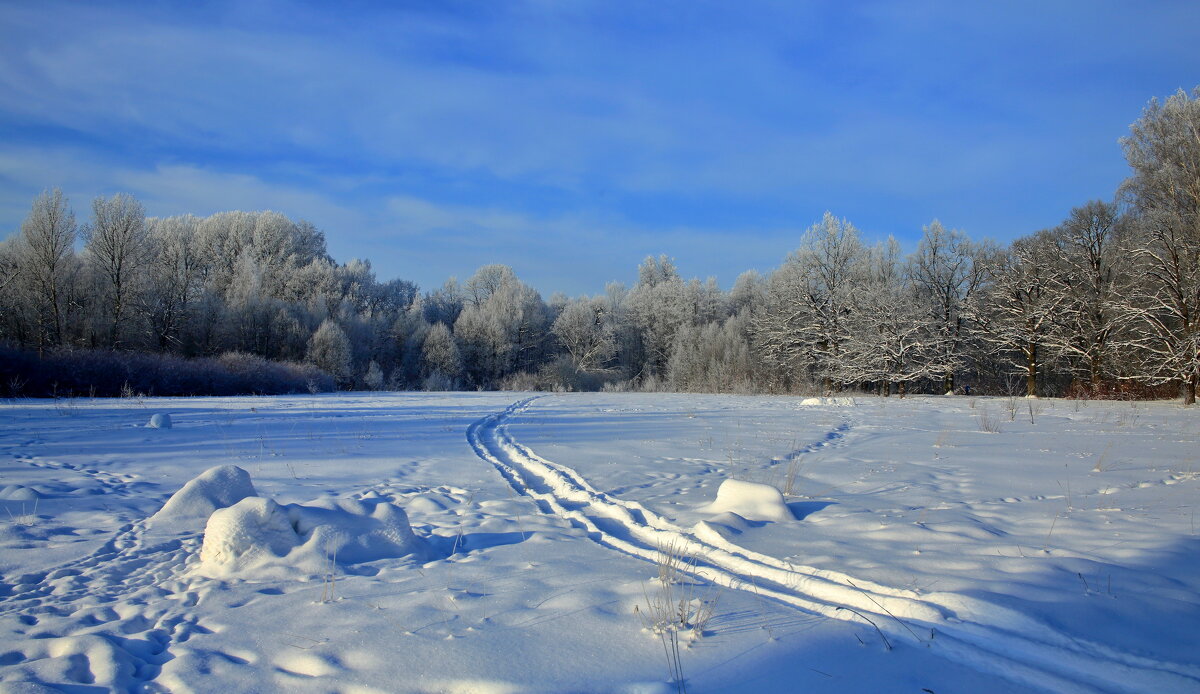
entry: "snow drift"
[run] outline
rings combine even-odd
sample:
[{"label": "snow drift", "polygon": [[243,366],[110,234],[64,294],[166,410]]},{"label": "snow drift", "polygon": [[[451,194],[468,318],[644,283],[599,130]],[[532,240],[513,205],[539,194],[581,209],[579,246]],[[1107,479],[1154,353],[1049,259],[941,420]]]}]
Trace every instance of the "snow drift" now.
[{"label": "snow drift", "polygon": [[350,499],[325,499],[310,505],[293,504],[283,505],[262,497],[248,497],[229,507],[214,511],[206,524],[197,572],[212,577],[239,575],[271,576],[280,570],[316,573],[327,571],[332,564],[349,565],[410,555],[424,556],[425,545],[413,532],[403,509],[382,498]]},{"label": "snow drift", "polygon": [[796,520],[786,504],[780,491],[772,485],[729,479],[723,482],[718,489],[716,500],[698,510],[702,512],[716,514],[733,513],[741,519],[771,521]]},{"label": "snow drift", "polygon": [[223,465],[210,468],[200,475],[188,482],[168,500],[160,510],[150,518],[152,523],[180,523],[190,521],[206,521],[214,511],[231,506],[247,497],[256,497],[257,493],[248,472],[234,465]]},{"label": "snow drift", "polygon": [[0,487],[0,500],[11,501],[35,501],[41,499],[42,495],[35,489],[17,484]]}]

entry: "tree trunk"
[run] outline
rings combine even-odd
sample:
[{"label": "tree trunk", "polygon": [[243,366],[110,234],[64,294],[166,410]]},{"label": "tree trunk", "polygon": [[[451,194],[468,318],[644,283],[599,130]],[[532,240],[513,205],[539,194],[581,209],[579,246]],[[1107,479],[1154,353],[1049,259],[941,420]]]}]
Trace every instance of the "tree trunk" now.
[{"label": "tree trunk", "polygon": [[1036,344],[1029,344],[1026,350],[1027,364],[1026,384],[1028,397],[1037,397],[1037,348]]},{"label": "tree trunk", "polygon": [[954,376],[953,372],[947,372],[944,377],[944,382],[943,393],[954,393]]},{"label": "tree trunk", "polygon": [[897,385],[898,387],[898,394],[901,399],[905,398],[906,392],[906,381],[900,380]]},{"label": "tree trunk", "polygon": [[1197,375],[1194,371],[1189,380],[1185,383],[1184,404],[1187,405],[1194,405],[1196,402],[1198,379]]}]

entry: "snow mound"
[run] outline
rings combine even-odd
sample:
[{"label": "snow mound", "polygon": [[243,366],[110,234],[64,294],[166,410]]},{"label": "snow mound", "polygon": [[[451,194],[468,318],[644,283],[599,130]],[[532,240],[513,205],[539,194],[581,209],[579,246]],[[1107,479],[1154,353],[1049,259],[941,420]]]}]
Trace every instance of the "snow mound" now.
[{"label": "snow mound", "polygon": [[731,512],[723,512],[695,524],[692,529],[693,534],[700,540],[713,544],[720,545],[727,541],[733,541],[740,535],[757,525],[761,525],[760,522],[749,521],[737,513]]},{"label": "snow mound", "polygon": [[155,413],[150,419],[146,426],[149,428],[168,429],[172,428],[172,421],[170,415],[166,413]]},{"label": "snow mound", "polygon": [[841,407],[856,406],[855,398],[851,397],[809,397],[801,400],[798,405],[802,407],[828,406]]},{"label": "snow mound", "polygon": [[214,511],[231,506],[248,497],[255,497],[257,494],[248,472],[238,466],[224,465],[211,468],[188,482],[168,500],[160,510],[152,516],[151,521],[175,521],[197,519],[207,519]]},{"label": "snow mound", "polygon": [[716,514],[732,513],[742,519],[751,520],[779,521],[795,519],[779,490],[770,485],[733,479],[723,481],[718,489],[716,501],[698,510],[702,512]]},{"label": "snow mound", "polygon": [[14,484],[0,487],[0,500],[11,501],[35,501],[43,497],[36,489]]},{"label": "snow mound", "polygon": [[417,552],[423,547],[420,541],[414,534],[404,510],[382,498],[361,500],[347,499],[324,499],[310,506],[292,505],[288,506],[288,514],[294,528],[307,545],[324,555],[331,555],[340,563],[351,564],[367,562],[383,558],[399,557]]},{"label": "snow mound", "polygon": [[201,574],[213,577],[254,574],[267,575],[298,570],[316,574],[327,572],[332,564],[348,565],[415,554],[423,557],[425,545],[413,532],[403,509],[383,499],[325,499],[310,505],[280,505],[269,499],[249,497],[211,514],[205,528],[198,569]]},{"label": "snow mound", "polygon": [[230,564],[246,558],[266,559],[266,554],[277,558],[286,555],[300,542],[285,510],[272,500],[259,497],[246,497],[231,506],[213,511],[206,524],[200,556],[202,563],[220,565]]}]

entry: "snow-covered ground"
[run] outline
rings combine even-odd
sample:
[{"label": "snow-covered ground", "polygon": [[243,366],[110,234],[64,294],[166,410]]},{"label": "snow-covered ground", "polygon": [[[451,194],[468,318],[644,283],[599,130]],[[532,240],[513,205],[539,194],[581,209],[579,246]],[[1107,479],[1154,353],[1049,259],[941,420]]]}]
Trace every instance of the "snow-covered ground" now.
[{"label": "snow-covered ground", "polygon": [[1200,411],[1168,403],[1115,403],[974,398],[842,399],[620,394],[402,394],[4,402],[0,411],[0,691],[517,692],[673,692],[672,666],[682,672],[688,692],[1200,692],[1200,543],[1195,516],[1200,484]]}]

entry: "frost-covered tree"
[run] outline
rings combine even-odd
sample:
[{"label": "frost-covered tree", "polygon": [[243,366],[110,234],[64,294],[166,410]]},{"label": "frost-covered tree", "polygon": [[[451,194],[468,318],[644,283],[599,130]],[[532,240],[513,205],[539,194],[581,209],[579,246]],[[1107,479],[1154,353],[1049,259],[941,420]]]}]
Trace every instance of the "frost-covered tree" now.
[{"label": "frost-covered tree", "polygon": [[1027,396],[1035,397],[1039,394],[1038,377],[1047,360],[1055,318],[1066,297],[1057,288],[1052,259],[1055,255],[1055,240],[1048,230],[1013,241],[1008,251],[998,256],[989,269],[991,280],[987,292],[977,297],[971,314],[982,327],[980,335],[991,347],[992,357],[1011,366],[1016,373],[1025,375]]},{"label": "frost-covered tree", "polygon": [[665,375],[676,333],[682,325],[692,322],[693,303],[689,301],[685,285],[674,264],[666,255],[657,258],[647,257],[639,268],[639,279],[627,297],[628,314],[640,340],[643,359],[641,370],[644,375]]},{"label": "frost-covered tree", "polygon": [[1125,341],[1128,336],[1123,330],[1125,313],[1120,308],[1129,287],[1129,270],[1127,241],[1116,203],[1095,200],[1072,210],[1068,218],[1052,232],[1057,257],[1049,259],[1055,264],[1054,278],[1063,296],[1056,315],[1057,328],[1050,336],[1052,345],[1078,377],[1086,380],[1093,394],[1097,393],[1103,379],[1119,375],[1117,357],[1120,352],[1129,353]]},{"label": "frost-covered tree", "polygon": [[846,321],[848,328],[843,357],[840,362],[840,378],[849,383],[878,382],[885,396],[891,393],[893,386],[903,398],[910,382],[931,377],[941,377],[944,373],[939,356],[940,327],[922,304],[920,296],[901,264],[899,244],[892,237],[887,242],[872,249]]},{"label": "frost-covered tree", "polygon": [[407,310],[397,316],[391,327],[390,335],[394,343],[395,364],[389,380],[392,388],[414,387],[419,383],[422,376],[422,353],[425,341],[431,326],[425,319],[424,314],[423,298],[417,295]]},{"label": "frost-covered tree", "polygon": [[21,270],[17,256],[15,239],[6,239],[0,242],[0,293],[8,288],[20,274]]},{"label": "frost-covered tree", "polygon": [[981,287],[986,274],[977,260],[985,250],[973,242],[960,230],[948,230],[936,219],[923,229],[923,236],[916,251],[908,260],[908,273],[935,331],[928,336],[929,359],[933,360],[933,367],[942,381],[943,392],[953,392],[955,373],[963,366],[969,341],[969,328],[965,310]]},{"label": "frost-covered tree", "polygon": [[455,324],[464,308],[465,302],[463,291],[456,278],[451,277],[438,289],[426,295],[423,302],[424,316],[426,322],[430,324],[443,323],[449,326]]},{"label": "frost-covered tree", "polygon": [[1158,382],[1176,381],[1183,385],[1185,403],[1194,405],[1200,380],[1200,86],[1190,96],[1182,89],[1162,103],[1153,99],[1132,127],[1130,136],[1122,139],[1125,156],[1134,173],[1122,186],[1136,209],[1137,246],[1134,255],[1143,282],[1136,284],[1128,306],[1145,336],[1141,343],[1146,357],[1141,369],[1142,376]]},{"label": "frost-covered tree", "polygon": [[788,373],[793,387],[803,381],[805,376],[821,379],[827,391],[838,381],[848,328],[847,319],[852,313],[854,292],[864,270],[865,251],[856,228],[849,222],[826,212],[822,221],[807,229],[800,246],[770,277],[766,309],[755,325],[764,354],[771,362]]},{"label": "frost-covered tree", "polygon": [[606,316],[606,301],[602,298],[583,298],[566,304],[550,328],[569,355],[573,366],[579,371],[590,371],[600,369],[614,356],[616,349],[616,341],[613,328]]},{"label": "frost-covered tree", "polygon": [[333,319],[325,319],[308,342],[306,360],[333,376],[341,384],[347,386],[352,375],[351,345],[344,331]]},{"label": "frost-covered tree", "polygon": [[465,282],[464,293],[467,301],[471,306],[480,307],[494,294],[507,284],[517,281],[516,276],[511,267],[499,264],[494,264],[481,267]]},{"label": "frost-covered tree", "polygon": [[437,381],[453,384],[458,382],[463,372],[463,361],[453,336],[445,324],[439,322],[430,327],[427,332],[421,350],[421,373],[423,378],[428,379],[434,377]]},{"label": "frost-covered tree", "polygon": [[746,337],[746,325],[749,321],[747,314],[739,314],[720,321],[714,321],[701,326],[685,324],[676,333],[676,340],[668,366],[668,381],[673,389],[681,391],[727,393],[736,392],[752,392],[754,371],[750,345]]},{"label": "frost-covered tree", "polygon": [[22,224],[16,251],[23,274],[35,322],[36,342],[39,352],[50,346],[65,344],[65,322],[69,307],[68,299],[74,261],[73,247],[77,233],[74,213],[70,209],[60,189],[42,192],[34,201],[31,211]]},{"label": "frost-covered tree", "polygon": [[749,270],[739,275],[736,279],[728,297],[729,307],[729,314],[734,315],[746,311],[752,314],[761,310],[766,302],[767,282],[757,270]]},{"label": "frost-covered tree", "polygon": [[455,322],[453,332],[459,344],[468,378],[477,386],[490,387],[506,376],[515,372],[532,370],[538,366],[545,355],[549,330],[549,313],[539,294],[529,286],[512,277],[493,290],[480,305],[468,304]]},{"label": "frost-covered tree", "polygon": [[197,300],[202,290],[201,259],[196,248],[196,230],[199,219],[188,215],[147,220],[148,240],[153,252],[147,268],[147,286],[142,299],[141,310],[149,323],[153,344],[161,351],[182,351],[184,347],[184,328],[188,323]]},{"label": "frost-covered tree", "polygon": [[144,271],[153,256],[146,225],[144,207],[130,195],[119,193],[110,198],[98,197],[93,200],[92,207],[93,214],[91,223],[83,227],[82,234],[85,241],[85,258],[97,277],[104,297],[105,318],[108,325],[107,347],[121,347],[124,325],[144,286]]},{"label": "frost-covered tree", "polygon": [[376,391],[382,390],[385,382],[385,378],[382,370],[376,361],[370,359],[367,370],[363,377],[363,384],[370,390]]}]

